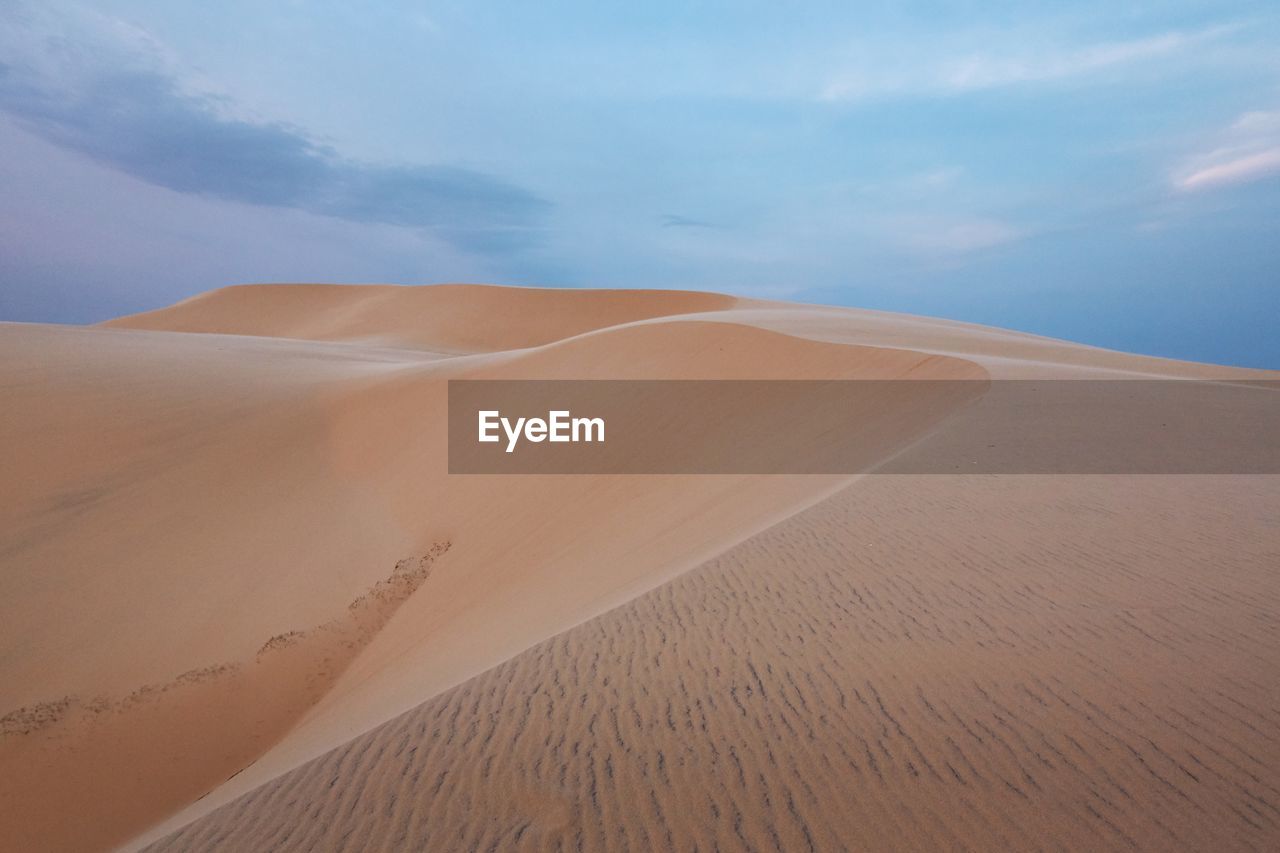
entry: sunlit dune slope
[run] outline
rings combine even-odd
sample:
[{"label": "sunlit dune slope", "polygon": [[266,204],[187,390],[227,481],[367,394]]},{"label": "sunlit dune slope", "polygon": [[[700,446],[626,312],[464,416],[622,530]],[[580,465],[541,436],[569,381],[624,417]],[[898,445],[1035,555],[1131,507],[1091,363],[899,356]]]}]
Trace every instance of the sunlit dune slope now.
[{"label": "sunlit dune slope", "polygon": [[723,310],[738,302],[734,297],[702,292],[635,290],[583,290],[570,293],[549,289],[447,285],[429,287],[302,285],[247,285],[216,290],[162,309],[107,322],[107,327],[250,335],[333,341],[386,341],[396,345],[448,352],[488,352],[547,344],[585,332],[647,318]]},{"label": "sunlit dune slope", "polygon": [[[469,335],[457,317],[498,315],[490,289],[445,288],[451,320],[394,307],[400,344],[415,327],[449,329],[444,338],[422,333],[410,348],[249,336],[99,328],[7,327],[1,339],[8,391],[1,439],[16,452],[0,504],[7,597],[0,605],[5,719],[3,793],[21,817],[3,844],[87,849],[123,840],[238,774],[236,785],[260,783],[563,629],[644,591],[837,487],[846,478],[646,477],[528,477],[515,480],[451,477],[445,473],[445,386],[450,377],[982,377],[971,362],[907,351],[816,342],[738,324],[633,320],[726,301],[696,294],[599,296],[499,289],[518,303],[505,331]],[[522,348],[549,336],[531,331],[530,292],[565,338]],[[262,288],[248,289],[241,315],[263,322]],[[438,352],[482,341],[493,352],[441,359]],[[363,317],[366,294],[347,287],[346,314]],[[292,318],[253,330],[300,334]],[[904,444],[930,425],[905,421],[899,425]],[[335,317],[334,299],[300,313]],[[226,298],[207,300],[225,320]]]}]

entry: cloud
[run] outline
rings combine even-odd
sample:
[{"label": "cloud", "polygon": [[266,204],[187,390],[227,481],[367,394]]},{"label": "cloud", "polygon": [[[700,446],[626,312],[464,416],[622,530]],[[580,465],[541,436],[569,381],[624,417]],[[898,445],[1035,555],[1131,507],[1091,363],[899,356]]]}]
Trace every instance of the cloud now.
[{"label": "cloud", "polygon": [[1003,50],[965,50],[954,43],[918,44],[911,50],[885,56],[873,50],[859,50],[863,61],[832,76],[820,91],[820,100],[849,101],[896,95],[955,95],[1026,84],[1066,80],[1179,53],[1185,49],[1221,37],[1239,28],[1232,26],[1217,26],[1188,32],[1173,31],[1140,38],[1078,46],[1035,44],[1036,39],[1004,36],[1004,40],[1017,43]]},{"label": "cloud", "polygon": [[1210,150],[1187,159],[1173,174],[1172,182],[1175,189],[1185,192],[1208,190],[1226,186],[1249,183],[1280,175],[1280,112],[1255,111],[1243,114],[1219,136],[1218,144]]},{"label": "cloud", "polygon": [[1001,220],[979,217],[956,219],[919,218],[914,217],[893,222],[891,228],[896,241],[910,249],[928,254],[963,254],[993,248],[1013,242],[1025,236],[1022,230]]},{"label": "cloud", "polygon": [[[144,34],[113,21],[99,19],[96,39],[44,38],[44,52],[0,66],[0,108],[41,137],[152,184],[176,191],[256,205],[293,208],[352,221],[429,229],[454,244],[485,255],[507,255],[536,243],[548,202],[521,187],[478,171],[442,165],[380,165],[351,160],[292,126],[237,117],[233,105],[216,96],[186,91],[160,51],[146,48],[151,42]],[[94,59],[96,41],[106,41],[100,60]]]},{"label": "cloud", "polygon": [[1178,181],[1179,188],[1185,190],[1197,190],[1232,184],[1245,183],[1280,174],[1280,146],[1256,153],[1240,157],[1220,164],[1204,168],[1190,174]]},{"label": "cloud", "polygon": [[676,214],[664,214],[661,219],[661,227],[666,228],[719,228],[720,226],[714,223],[707,221]]}]

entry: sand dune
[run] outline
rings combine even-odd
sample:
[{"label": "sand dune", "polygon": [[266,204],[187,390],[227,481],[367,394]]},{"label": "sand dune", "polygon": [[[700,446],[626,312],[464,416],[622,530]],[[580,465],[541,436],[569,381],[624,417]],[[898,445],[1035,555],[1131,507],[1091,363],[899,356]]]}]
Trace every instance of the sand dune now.
[{"label": "sand dune", "polygon": [[108,322],[107,327],[281,337],[331,341],[387,341],[399,346],[451,352],[493,352],[548,344],[583,333],[648,318],[721,311],[739,301],[720,294],[679,291],[613,290],[577,291],[570,297],[556,290],[445,285],[426,288],[315,285],[251,286],[224,288],[192,298],[173,306]]},{"label": "sand dune", "polygon": [[1263,850],[1280,838],[1280,751],[1277,747],[1275,538],[1277,486],[1209,478],[1006,478],[872,477],[622,607],[555,637],[187,826],[151,849],[337,849],[350,838],[368,850],[397,850],[407,842],[429,849],[878,849]]},{"label": "sand dune", "polygon": [[[7,476],[0,490],[0,796],[8,814],[0,848],[89,850],[154,843],[172,849],[334,849],[361,837],[374,849],[643,848],[1040,847],[1265,848],[1280,838],[1280,719],[1275,692],[1279,491],[1275,477],[1127,478],[760,476],[449,476],[445,459],[445,385],[450,378],[919,378],[1146,376],[1260,378],[1266,374],[1138,357],[966,324],[673,291],[564,291],[468,286],[417,288],[301,285],[230,288],[98,327],[0,326],[0,439]],[[901,414],[889,452],[927,453],[947,423]]]}]

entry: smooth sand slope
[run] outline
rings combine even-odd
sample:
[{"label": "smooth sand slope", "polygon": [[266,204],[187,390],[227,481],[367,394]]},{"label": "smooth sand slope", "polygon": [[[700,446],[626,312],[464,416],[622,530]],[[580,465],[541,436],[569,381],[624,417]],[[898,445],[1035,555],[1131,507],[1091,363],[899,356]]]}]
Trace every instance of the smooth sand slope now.
[{"label": "smooth sand slope", "polygon": [[[97,849],[154,842],[171,849],[653,849],[1029,848],[1264,849],[1280,842],[1280,485],[1277,477],[604,477],[459,477],[446,474],[444,393],[449,378],[714,378],[1259,377],[1263,374],[1142,358],[947,321],[663,291],[563,291],[478,287],[233,287],[97,328],[0,325],[0,444],[6,475],[0,494],[0,799],[6,814],[0,849]],[[947,422],[902,414],[896,453],[943,447]]]}]

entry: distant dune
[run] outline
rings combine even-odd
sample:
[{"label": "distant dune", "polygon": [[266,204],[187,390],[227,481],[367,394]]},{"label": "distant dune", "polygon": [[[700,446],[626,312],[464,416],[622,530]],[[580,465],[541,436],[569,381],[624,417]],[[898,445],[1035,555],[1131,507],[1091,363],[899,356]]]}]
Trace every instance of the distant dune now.
[{"label": "distant dune", "polygon": [[[447,474],[445,384],[455,378],[750,378],[755,379],[1278,378],[1279,374],[1167,361],[942,320],[679,291],[583,291],[444,285],[431,287],[269,285],[232,287],[95,327],[0,324],[0,804],[0,850],[513,849],[1276,849],[1280,834],[1280,476],[461,476]],[[897,455],[945,449],[946,426],[904,412],[895,423]]]}]

